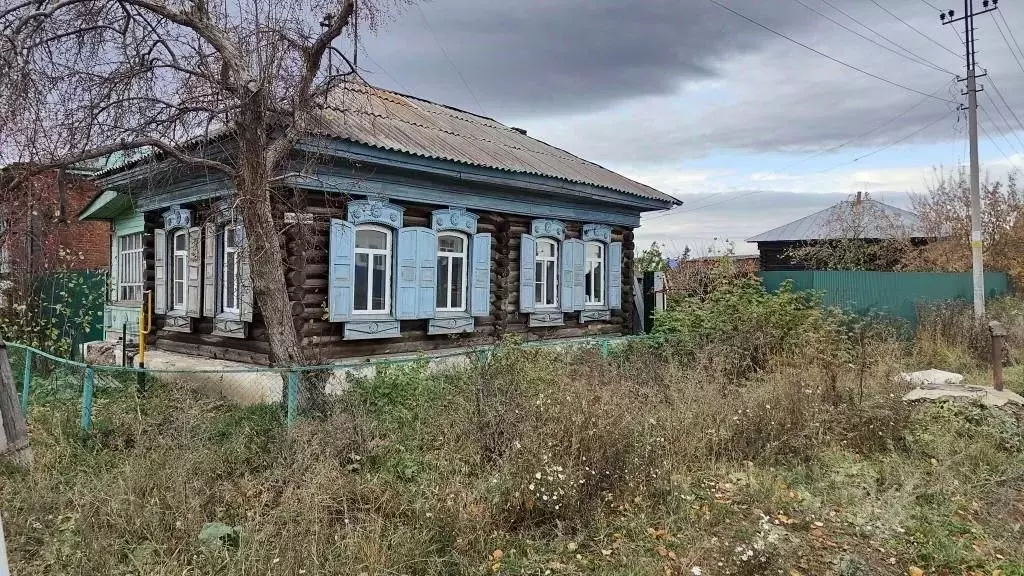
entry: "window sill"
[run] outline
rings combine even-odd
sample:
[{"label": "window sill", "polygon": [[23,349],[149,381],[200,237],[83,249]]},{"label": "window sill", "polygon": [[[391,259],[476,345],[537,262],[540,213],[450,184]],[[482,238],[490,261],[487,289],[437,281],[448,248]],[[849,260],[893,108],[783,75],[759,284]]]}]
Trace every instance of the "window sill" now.
[{"label": "window sill", "polygon": [[428,327],[428,335],[432,335],[455,334],[473,332],[475,328],[475,323],[473,318],[468,311],[462,311],[460,312],[437,312],[435,318],[429,320]]},{"label": "window sill", "polygon": [[192,318],[188,317],[184,310],[170,310],[164,316],[164,329],[169,331],[184,332],[189,333],[193,331]]},{"label": "window sill", "polygon": [[351,340],[395,338],[400,337],[400,322],[389,316],[377,319],[359,316],[355,319],[345,322],[343,326],[343,340]]},{"label": "window sill", "polygon": [[611,319],[611,314],[609,309],[605,308],[599,308],[592,309],[588,308],[580,312],[579,321],[582,323],[597,321],[607,321]]},{"label": "window sill", "polygon": [[352,321],[358,322],[367,321],[376,321],[376,322],[397,320],[394,316],[389,313],[380,312],[370,313],[366,313],[354,312],[351,316]]},{"label": "window sill", "polygon": [[564,314],[559,310],[544,310],[538,309],[529,316],[528,327],[547,327],[560,326],[564,325]]},{"label": "window sill", "polygon": [[139,307],[143,305],[143,301],[139,300],[112,300],[109,304],[110,306],[129,307]]},{"label": "window sill", "polygon": [[212,333],[214,335],[232,338],[238,338],[243,339],[247,337],[247,333],[248,323],[240,320],[238,313],[226,313],[222,312],[214,317],[214,329]]}]

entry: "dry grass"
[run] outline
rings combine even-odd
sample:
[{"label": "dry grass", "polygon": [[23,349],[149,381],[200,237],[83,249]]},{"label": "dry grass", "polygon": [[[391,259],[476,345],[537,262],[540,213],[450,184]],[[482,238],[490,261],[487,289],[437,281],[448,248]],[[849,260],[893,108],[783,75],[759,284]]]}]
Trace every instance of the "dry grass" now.
[{"label": "dry grass", "polygon": [[[337,399],[325,419],[304,421],[289,433],[276,407],[237,408],[160,386],[143,400],[128,394],[105,401],[95,433],[86,438],[48,417],[45,403],[34,410],[31,421],[37,465],[30,473],[0,468],[0,497],[15,574],[546,574],[690,574],[696,566],[705,574],[863,574],[904,574],[911,564],[951,573],[1024,574],[1024,555],[1019,546],[1024,518],[1024,442],[1013,418],[975,408],[910,410],[890,378],[901,366],[901,344],[875,336],[859,350],[860,360],[838,366],[818,350],[782,357],[737,383],[700,356],[672,348],[629,345],[602,359],[595,351],[557,352],[506,345],[482,365],[433,376],[417,365],[385,369]],[[217,546],[199,540],[204,525],[213,522],[240,529]]]}]

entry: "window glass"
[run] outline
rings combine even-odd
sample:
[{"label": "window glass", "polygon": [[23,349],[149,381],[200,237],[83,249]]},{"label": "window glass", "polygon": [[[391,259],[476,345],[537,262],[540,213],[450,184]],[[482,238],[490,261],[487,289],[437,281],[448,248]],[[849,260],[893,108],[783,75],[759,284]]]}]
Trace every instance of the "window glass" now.
[{"label": "window glass", "polygon": [[239,303],[239,260],[240,239],[234,224],[224,227],[222,234],[222,247],[221,252],[222,260],[221,281],[222,285],[221,296],[221,311],[235,313],[240,312]]},{"label": "window glass", "polygon": [[174,233],[171,245],[172,249],[172,253],[169,259],[172,270],[170,275],[171,279],[171,308],[175,310],[185,309],[186,299],[187,238],[187,234],[184,230],[180,230]]},{"label": "window glass", "polygon": [[585,247],[585,300],[587,304],[604,304],[604,284],[603,280],[604,270],[604,260],[605,246],[597,242],[588,242]]},{"label": "window glass", "polygon": [[452,278],[450,294],[450,303],[452,308],[465,309],[465,257],[452,258]]},{"label": "window glass", "polygon": [[117,287],[118,299],[124,301],[138,301],[142,299],[143,254],[142,245],[142,233],[136,233],[120,236],[116,238],[118,250]]},{"label": "window glass", "polygon": [[437,280],[437,293],[436,306],[438,311],[462,311],[466,310],[467,255],[468,239],[460,234],[449,232],[438,235]]},{"label": "window glass", "polygon": [[450,275],[450,266],[451,258],[439,255],[437,263],[437,269],[438,285],[436,303],[436,308],[440,310],[448,307],[448,303],[449,291],[448,286]]},{"label": "window glass", "polygon": [[366,226],[356,228],[355,249],[355,271],[353,297],[353,311],[359,313],[386,313],[390,312],[391,278],[391,250],[392,238],[389,230],[374,226]]},{"label": "window glass", "polygon": [[378,250],[386,250],[388,247],[388,233],[380,230],[368,229],[361,229],[356,231],[356,248],[362,248]]},{"label": "window glass", "polygon": [[465,251],[465,241],[462,237],[452,234],[443,234],[438,237],[439,252],[453,252],[460,253]]},{"label": "window glass", "polygon": [[368,310],[368,300],[367,295],[369,288],[369,254],[363,253],[357,253],[355,256],[355,282],[354,291],[355,305],[354,309],[358,311],[364,311]]},{"label": "window glass", "polygon": [[378,254],[373,256],[373,273],[371,309],[377,311],[381,311],[385,310],[387,283],[387,269],[388,255]]},{"label": "window glass", "polygon": [[557,297],[558,289],[558,252],[557,245],[554,241],[546,239],[538,239],[536,249],[535,305],[539,307],[557,307],[558,301]]}]

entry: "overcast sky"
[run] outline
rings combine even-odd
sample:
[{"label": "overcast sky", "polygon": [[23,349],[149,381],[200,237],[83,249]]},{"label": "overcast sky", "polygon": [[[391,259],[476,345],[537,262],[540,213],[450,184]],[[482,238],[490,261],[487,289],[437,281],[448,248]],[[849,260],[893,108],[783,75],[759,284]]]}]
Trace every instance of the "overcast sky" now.
[{"label": "overcast sky", "polygon": [[[906,206],[908,193],[924,193],[937,168],[952,169],[966,161],[966,128],[956,104],[965,100],[951,73],[963,73],[962,46],[950,26],[941,26],[935,6],[964,9],[960,0],[717,0],[725,5],[816,50],[884,79],[858,72],[786,40],[706,0],[435,0],[402,8],[374,34],[363,33],[360,64],[370,82],[491,117],[682,199],[686,204],[670,213],[646,215],[636,237],[642,246],[656,240],[679,252],[686,245],[703,254],[733,239],[739,251],[751,251],[742,239],[808,214],[862,189],[889,203]],[[991,74],[983,80],[981,157],[984,171],[998,178],[1014,165],[1024,167],[1024,87],[1024,73],[997,29],[1004,21],[986,14],[977,18],[978,63]],[[999,8],[1019,42],[1024,43],[1024,7],[1020,1],[1003,0]]]}]

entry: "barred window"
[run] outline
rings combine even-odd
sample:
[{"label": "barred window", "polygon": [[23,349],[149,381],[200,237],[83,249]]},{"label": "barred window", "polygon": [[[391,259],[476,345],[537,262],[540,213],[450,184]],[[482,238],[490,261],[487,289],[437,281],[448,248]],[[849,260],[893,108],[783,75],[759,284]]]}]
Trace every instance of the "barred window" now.
[{"label": "barred window", "polygon": [[143,233],[134,233],[117,237],[118,247],[117,288],[118,299],[122,301],[141,301],[143,290]]}]

